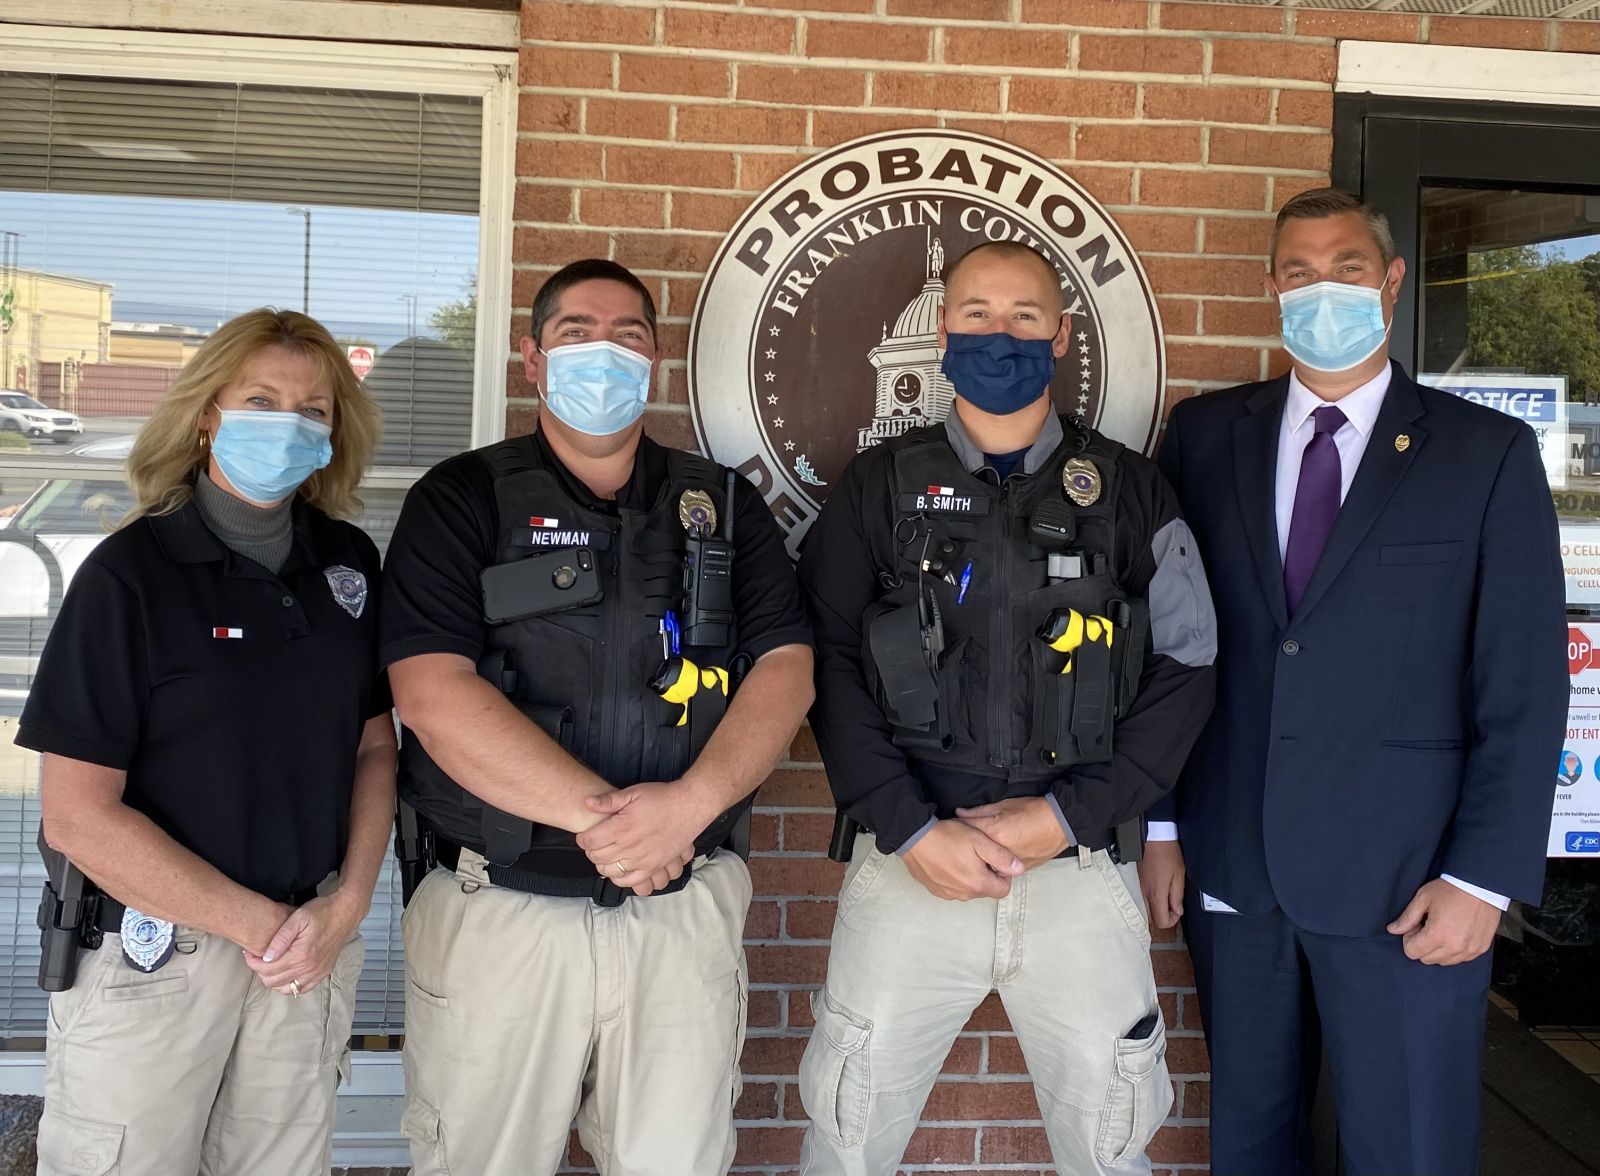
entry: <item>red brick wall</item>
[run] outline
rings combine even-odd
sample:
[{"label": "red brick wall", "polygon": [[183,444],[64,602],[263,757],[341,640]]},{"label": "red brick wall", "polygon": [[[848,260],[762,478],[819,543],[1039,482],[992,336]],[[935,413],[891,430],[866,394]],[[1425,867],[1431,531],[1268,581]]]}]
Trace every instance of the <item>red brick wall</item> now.
[{"label": "red brick wall", "polygon": [[[1253,379],[1277,370],[1274,314],[1260,287],[1272,211],[1293,193],[1327,182],[1336,40],[1346,38],[1600,52],[1600,25],[1138,0],[728,0],[596,3],[523,0],[512,337],[520,335],[540,280],[577,256],[608,256],[640,273],[659,298],[668,361],[648,419],[653,436],[693,448],[683,354],[702,274],[723,236],[754,196],[809,154],[870,131],[936,125],[988,133],[1049,157],[1097,196],[1132,238],[1160,298],[1169,357],[1169,402],[1202,388]],[[752,987],[737,1172],[792,1172],[804,1124],[794,1074],[811,1022],[806,994],[822,980],[840,868],[824,858],[832,808],[814,744],[805,731],[760,793],[751,863],[757,886],[747,932]],[[908,1171],[1042,1173],[1051,1163],[1018,1048],[997,1001],[990,998],[957,1041],[903,1165]],[[1152,953],[1168,1025],[1177,1106],[1150,1150],[1159,1172],[1203,1170],[1209,1088],[1187,954],[1169,936]],[[526,431],[535,405],[514,363],[509,429]]]}]

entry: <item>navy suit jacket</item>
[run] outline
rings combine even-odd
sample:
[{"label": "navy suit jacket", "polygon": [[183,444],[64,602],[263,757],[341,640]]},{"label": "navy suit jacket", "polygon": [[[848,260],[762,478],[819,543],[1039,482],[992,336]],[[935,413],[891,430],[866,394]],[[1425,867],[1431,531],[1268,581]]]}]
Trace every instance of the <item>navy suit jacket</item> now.
[{"label": "navy suit jacket", "polygon": [[1535,437],[1523,422],[1414,382],[1394,363],[1392,381],[1336,524],[1294,618],[1287,617],[1275,516],[1277,448],[1289,377],[1207,394],[1181,402],[1170,416],[1160,458],[1200,547],[1218,612],[1217,705],[1171,799],[1150,817],[1176,819],[1189,868],[1197,887],[1248,914],[1280,909],[1306,931],[1355,936],[1380,935],[1424,883],[1445,873],[1512,898],[1538,904],[1568,697],[1563,576],[1556,520]]}]

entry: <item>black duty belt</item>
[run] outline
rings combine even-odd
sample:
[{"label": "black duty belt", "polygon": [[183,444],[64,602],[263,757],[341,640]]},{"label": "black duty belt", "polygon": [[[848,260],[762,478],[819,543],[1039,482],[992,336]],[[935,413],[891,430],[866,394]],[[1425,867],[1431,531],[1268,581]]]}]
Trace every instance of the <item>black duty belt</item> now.
[{"label": "black duty belt", "polygon": [[[508,866],[486,863],[486,875],[495,886],[520,892],[553,897],[584,898],[603,908],[619,907],[634,892],[619,887],[610,879],[598,874],[590,876],[545,873],[536,869],[539,854],[532,853],[521,856],[515,864]],[[436,856],[438,864],[452,871],[457,869],[462,847],[435,835]],[[674,893],[686,886],[692,873],[692,865],[686,865],[681,875],[663,888],[653,891],[650,897]]]},{"label": "black duty belt", "polygon": [[[123,918],[126,909],[125,905],[105,895],[98,897],[95,925],[101,932],[120,933]],[[277,900],[286,905],[298,908],[318,897],[318,888],[312,887],[296,891],[285,899]]]}]

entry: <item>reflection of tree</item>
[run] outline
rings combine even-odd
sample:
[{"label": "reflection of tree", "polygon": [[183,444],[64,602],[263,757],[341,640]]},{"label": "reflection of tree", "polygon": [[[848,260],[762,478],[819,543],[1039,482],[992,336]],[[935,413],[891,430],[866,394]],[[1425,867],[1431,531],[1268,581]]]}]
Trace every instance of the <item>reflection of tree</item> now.
[{"label": "reflection of tree", "polygon": [[1600,252],[1578,262],[1564,261],[1530,246],[1475,252],[1469,260],[1469,315],[1467,364],[1472,367],[1505,367],[1530,373],[1566,375],[1570,398],[1590,402],[1600,397]]},{"label": "reflection of tree", "polygon": [[430,316],[430,324],[443,340],[455,347],[470,352],[474,349],[477,306],[476,276],[474,272],[466,281],[468,293],[466,298],[443,304]]}]

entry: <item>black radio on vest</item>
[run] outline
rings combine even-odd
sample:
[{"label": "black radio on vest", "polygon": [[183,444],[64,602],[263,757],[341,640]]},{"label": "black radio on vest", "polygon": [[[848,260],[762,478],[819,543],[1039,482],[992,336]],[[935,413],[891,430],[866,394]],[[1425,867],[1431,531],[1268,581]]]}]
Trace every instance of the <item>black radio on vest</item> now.
[{"label": "black radio on vest", "polygon": [[695,499],[685,507],[680,499],[680,517],[688,515],[684,576],[685,610],[682,625],[682,639],[684,644],[714,646],[725,644],[734,619],[732,596],[732,570],[734,550],[732,544],[734,474],[729,472],[723,502],[730,504],[724,512],[723,533],[720,539],[712,537],[714,514],[707,515],[704,504]]}]

